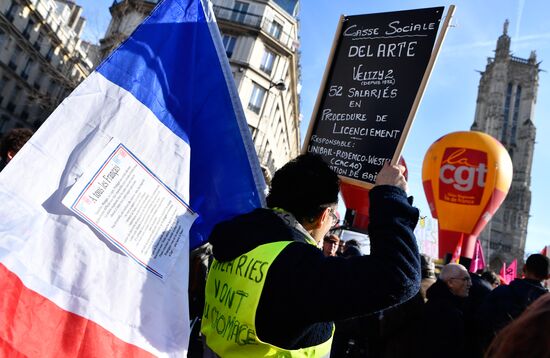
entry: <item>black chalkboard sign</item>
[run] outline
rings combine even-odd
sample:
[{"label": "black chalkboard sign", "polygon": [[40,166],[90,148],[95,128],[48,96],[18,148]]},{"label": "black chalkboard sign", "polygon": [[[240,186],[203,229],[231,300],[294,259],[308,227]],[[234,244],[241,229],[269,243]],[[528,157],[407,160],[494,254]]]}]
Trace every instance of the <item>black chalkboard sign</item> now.
[{"label": "black chalkboard sign", "polygon": [[419,102],[430,70],[428,68],[444,7],[423,9],[342,17],[333,45],[332,60],[327,66],[324,82],[321,87],[304,146],[304,151],[319,154],[342,179],[370,188],[384,162],[388,160],[397,161],[416,110],[415,101]]}]

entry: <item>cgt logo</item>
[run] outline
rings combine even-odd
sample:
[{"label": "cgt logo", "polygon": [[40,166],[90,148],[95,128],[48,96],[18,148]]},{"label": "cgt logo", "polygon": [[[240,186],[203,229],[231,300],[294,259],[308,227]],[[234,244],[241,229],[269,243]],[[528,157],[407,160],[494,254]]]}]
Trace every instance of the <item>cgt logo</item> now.
[{"label": "cgt logo", "polygon": [[487,153],[477,150],[462,148],[447,148],[444,153],[439,173],[440,187],[439,194],[440,200],[458,203],[468,205],[478,205],[481,200],[486,181],[487,171]]}]

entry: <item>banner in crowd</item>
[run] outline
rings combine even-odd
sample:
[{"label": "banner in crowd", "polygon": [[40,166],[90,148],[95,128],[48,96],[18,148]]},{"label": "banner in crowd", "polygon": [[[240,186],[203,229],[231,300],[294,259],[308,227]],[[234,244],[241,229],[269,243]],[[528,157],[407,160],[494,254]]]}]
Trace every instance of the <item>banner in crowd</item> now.
[{"label": "banner in crowd", "polygon": [[162,2],[135,32],[66,99],[0,174],[0,356],[97,356],[185,356],[189,340],[188,287],[188,250],[205,240],[216,222],[262,205],[264,183],[210,4],[199,0],[167,0]]},{"label": "banner in crowd", "polygon": [[510,284],[517,276],[517,259],[514,259],[508,266],[504,261],[499,274],[501,277],[505,284]]},{"label": "banner in crowd", "polygon": [[517,259],[515,259],[506,267],[505,272],[505,279],[508,285],[509,284],[517,277]]},{"label": "banner in crowd", "polygon": [[[550,245],[547,245],[541,250],[541,254],[550,258]],[[543,286],[547,288],[549,288],[550,286],[550,279],[548,280],[543,281]]]}]

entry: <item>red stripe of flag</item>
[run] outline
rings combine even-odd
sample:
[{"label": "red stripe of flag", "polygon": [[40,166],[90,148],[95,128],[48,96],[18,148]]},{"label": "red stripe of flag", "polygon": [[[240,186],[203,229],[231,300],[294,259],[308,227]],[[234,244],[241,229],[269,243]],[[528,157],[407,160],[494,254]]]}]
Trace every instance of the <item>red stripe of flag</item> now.
[{"label": "red stripe of flag", "polygon": [[5,357],[108,357],[152,357],[153,355],[134,345],[124,342],[102,327],[87,319],[62,309],[46,298],[24,286],[21,280],[4,266],[0,263],[0,356]]}]

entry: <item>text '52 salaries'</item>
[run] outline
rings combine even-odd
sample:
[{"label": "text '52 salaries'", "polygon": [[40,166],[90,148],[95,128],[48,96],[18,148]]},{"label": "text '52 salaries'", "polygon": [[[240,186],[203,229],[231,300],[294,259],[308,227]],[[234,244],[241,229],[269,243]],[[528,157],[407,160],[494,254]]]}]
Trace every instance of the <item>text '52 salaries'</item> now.
[{"label": "text '52 salaries'", "polygon": [[403,134],[407,133],[414,102],[423,81],[430,60],[443,9],[443,7],[341,17],[332,51],[314,111],[304,146],[304,151],[319,154],[342,179],[367,187],[371,187],[384,162],[392,159],[404,141]]}]

